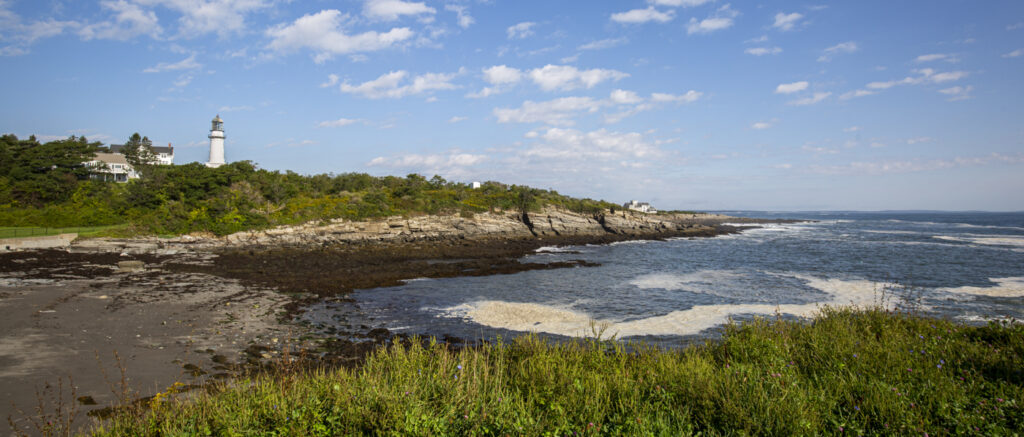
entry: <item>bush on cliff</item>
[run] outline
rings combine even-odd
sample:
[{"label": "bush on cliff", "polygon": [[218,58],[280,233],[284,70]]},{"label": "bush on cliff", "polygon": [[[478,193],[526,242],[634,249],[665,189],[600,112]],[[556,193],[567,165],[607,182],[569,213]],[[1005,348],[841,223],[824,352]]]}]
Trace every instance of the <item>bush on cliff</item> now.
[{"label": "bush on cliff", "polygon": [[360,173],[304,175],[260,169],[249,161],[236,162],[213,169],[199,163],[165,166],[147,166],[144,178],[123,183],[89,181],[85,162],[91,159],[99,145],[77,137],[41,144],[34,138],[20,140],[11,134],[0,137],[0,226],[31,226],[52,227],[133,224],[129,229],[155,234],[181,234],[193,232],[211,232],[220,235],[246,230],[340,218],[355,220],[398,215],[461,213],[465,216],[493,210],[534,211],[546,205],[557,205],[580,213],[593,213],[615,206],[606,202],[571,198],[551,191],[487,181],[477,190],[464,183],[449,182],[438,176],[428,179],[420,175],[376,177]]}]

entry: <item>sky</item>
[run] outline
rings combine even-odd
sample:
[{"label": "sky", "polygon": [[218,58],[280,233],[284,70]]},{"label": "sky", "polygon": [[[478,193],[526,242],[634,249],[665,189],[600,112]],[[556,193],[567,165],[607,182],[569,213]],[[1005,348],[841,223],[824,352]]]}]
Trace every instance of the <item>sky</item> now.
[{"label": "sky", "polygon": [[176,164],[207,160],[210,120],[218,114],[224,119],[227,161],[250,160],[263,168],[304,174],[362,172],[378,175],[424,174],[463,182],[497,180],[621,203],[635,198],[663,209],[714,210],[1024,210],[1024,1],[932,1],[756,2],[712,0],[424,0],[0,0],[0,132],[52,141],[77,134],[105,144],[122,143],[135,131],[162,145],[173,144]]}]

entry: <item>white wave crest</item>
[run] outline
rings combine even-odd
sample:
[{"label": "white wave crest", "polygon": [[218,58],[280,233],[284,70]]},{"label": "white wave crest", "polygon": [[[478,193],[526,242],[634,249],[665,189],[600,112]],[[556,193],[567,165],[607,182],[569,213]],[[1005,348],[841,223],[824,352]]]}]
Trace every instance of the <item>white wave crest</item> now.
[{"label": "white wave crest", "polygon": [[979,296],[1002,297],[1024,297],[1024,277],[1009,277],[1005,278],[990,278],[990,281],[997,285],[990,287],[982,287],[966,286],[960,287],[939,289],[942,291],[958,294],[966,294]]},{"label": "white wave crest", "polygon": [[479,301],[445,309],[444,314],[450,317],[461,317],[486,326],[517,331],[541,332],[576,337],[592,335],[594,326],[605,327],[605,334],[626,337],[649,335],[692,335],[727,322],[730,317],[747,314],[781,314],[803,317],[813,316],[825,305],[841,306],[846,305],[868,306],[875,303],[876,291],[883,285],[865,280],[853,280],[825,279],[794,275],[789,275],[807,281],[807,285],[831,295],[831,300],[817,303],[777,305],[757,304],[734,304],[700,305],[664,315],[629,321],[613,320],[596,320],[586,314],[564,308],[534,303],[519,303],[500,301]]},{"label": "white wave crest", "polygon": [[698,284],[721,283],[738,279],[744,276],[741,272],[722,270],[702,270],[693,273],[683,274],[659,273],[643,275],[632,280],[629,283],[641,289],[660,289],[673,290],[684,289],[689,290],[693,284]]},{"label": "white wave crest", "polygon": [[1024,237],[1011,236],[989,237],[967,236],[958,237],[956,236],[934,236],[931,238],[942,240],[970,243],[989,246],[1007,246],[1024,247]]}]

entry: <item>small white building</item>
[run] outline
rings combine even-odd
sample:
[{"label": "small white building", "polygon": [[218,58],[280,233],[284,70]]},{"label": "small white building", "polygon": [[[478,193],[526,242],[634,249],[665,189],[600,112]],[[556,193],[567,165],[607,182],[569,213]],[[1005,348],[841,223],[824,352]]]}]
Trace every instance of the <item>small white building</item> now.
[{"label": "small white building", "polygon": [[624,204],[623,207],[632,210],[641,212],[654,214],[658,212],[657,209],[651,206],[646,202],[639,202],[636,200],[632,200],[629,202]]},{"label": "small white building", "polygon": [[472,189],[478,189],[482,186],[480,182],[473,181],[471,184]]},{"label": "small white building", "polygon": [[131,179],[136,179],[140,176],[127,161],[124,155],[117,153],[101,153],[96,154],[94,159],[86,163],[92,170],[90,175],[90,179],[109,181],[122,182],[126,182]]}]

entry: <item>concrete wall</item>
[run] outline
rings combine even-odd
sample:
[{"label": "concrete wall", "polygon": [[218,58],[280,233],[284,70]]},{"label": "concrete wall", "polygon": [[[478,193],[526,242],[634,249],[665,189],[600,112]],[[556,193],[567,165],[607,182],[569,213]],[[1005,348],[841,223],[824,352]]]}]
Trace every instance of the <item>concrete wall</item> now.
[{"label": "concrete wall", "polygon": [[79,236],[75,233],[69,233],[50,236],[43,236],[16,238],[0,239],[0,252],[5,251],[33,249],[41,249],[69,247],[72,241]]}]

